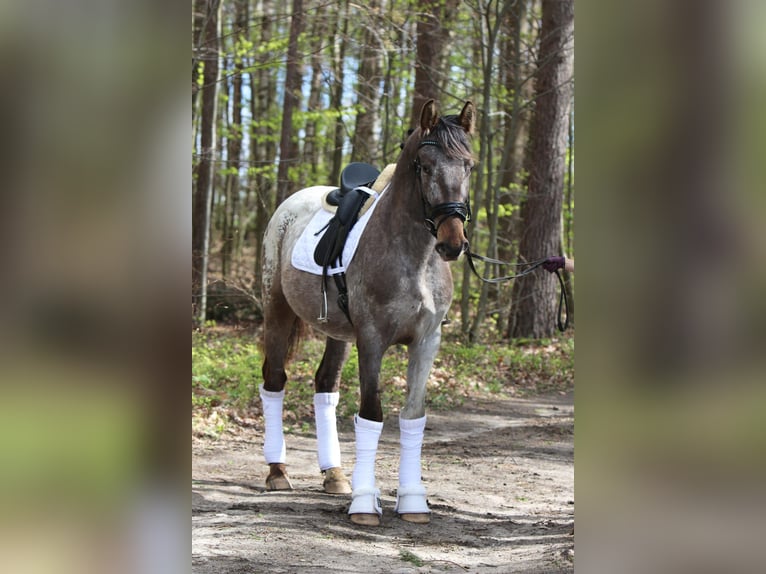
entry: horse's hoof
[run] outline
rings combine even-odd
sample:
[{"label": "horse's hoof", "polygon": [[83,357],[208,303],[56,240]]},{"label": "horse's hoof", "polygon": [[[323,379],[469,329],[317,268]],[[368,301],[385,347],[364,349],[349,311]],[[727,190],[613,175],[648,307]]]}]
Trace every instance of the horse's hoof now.
[{"label": "horse's hoof", "polygon": [[380,526],[380,519],[379,515],[375,514],[351,514],[350,519],[354,524],[366,526]]},{"label": "horse's hoof", "polygon": [[350,494],[352,491],[350,483],[340,467],[334,467],[324,471],[324,480],[323,485],[325,493],[334,494]]},{"label": "horse's hoof", "polygon": [[270,465],[270,472],[266,479],[266,485],[268,490],[275,491],[285,490],[290,491],[294,489],[288,478],[285,465],[283,464],[274,463]]},{"label": "horse's hoof", "polygon": [[427,524],[431,522],[430,513],[408,513],[404,514],[399,514],[400,518],[405,521],[418,524]]}]

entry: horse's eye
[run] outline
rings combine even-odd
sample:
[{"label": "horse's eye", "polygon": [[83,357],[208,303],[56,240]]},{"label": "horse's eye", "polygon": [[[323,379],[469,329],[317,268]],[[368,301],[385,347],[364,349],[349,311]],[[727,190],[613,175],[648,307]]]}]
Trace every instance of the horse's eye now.
[{"label": "horse's eye", "polygon": [[432,174],[432,170],[431,167],[427,166],[422,166],[422,170],[425,174],[430,176]]}]

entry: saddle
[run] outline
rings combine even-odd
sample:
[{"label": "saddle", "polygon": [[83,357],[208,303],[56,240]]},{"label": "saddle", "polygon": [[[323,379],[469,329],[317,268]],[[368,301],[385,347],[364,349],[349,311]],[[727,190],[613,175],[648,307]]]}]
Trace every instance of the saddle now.
[{"label": "saddle", "polygon": [[[323,268],[323,280],[322,285],[324,302],[319,321],[327,320],[326,296],[326,279],[328,266],[337,264],[342,265],[341,257],[349,232],[357,221],[364,205],[375,193],[370,188],[380,174],[380,170],[366,163],[356,162],[345,167],[341,174],[340,187],[328,193],[323,202],[335,208],[335,214],[326,226],[314,252],[314,261]],[[347,291],[344,272],[333,275],[339,291],[338,304],[351,323],[348,308]]]}]

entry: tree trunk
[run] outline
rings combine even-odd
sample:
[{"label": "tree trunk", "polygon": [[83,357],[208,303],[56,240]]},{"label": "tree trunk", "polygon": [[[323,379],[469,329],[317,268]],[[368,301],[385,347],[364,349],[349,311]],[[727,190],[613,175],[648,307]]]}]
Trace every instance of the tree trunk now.
[{"label": "tree trunk", "polygon": [[[509,31],[505,43],[504,70],[506,74],[504,78],[507,93],[511,95],[510,104],[505,110],[505,128],[503,152],[497,175],[496,188],[500,193],[499,203],[506,215],[498,221],[498,236],[503,239],[498,244],[498,259],[509,261],[517,260],[518,250],[519,205],[521,201],[519,173],[523,164],[529,124],[529,105],[533,97],[531,78],[533,71],[522,37],[527,37],[531,34],[527,10],[534,12],[534,2],[518,1],[510,10],[508,24]],[[501,330],[505,329],[509,322],[511,289],[502,289],[499,294],[498,308],[502,310],[498,318],[498,325]]]},{"label": "tree trunk", "polygon": [[[320,16],[315,19],[312,32],[311,67],[312,72],[310,90],[307,106],[307,112],[319,112],[321,108],[321,99],[323,80],[323,74],[322,65],[323,61],[322,46],[327,43],[326,31],[327,25],[325,16]],[[316,182],[318,176],[320,151],[318,128],[319,123],[316,117],[310,117],[306,124],[306,131],[304,147],[304,162],[305,166],[303,172],[304,180]]]},{"label": "tree trunk", "polygon": [[[531,129],[531,140],[527,158],[528,194],[521,211],[523,229],[519,249],[521,256],[530,260],[558,254],[561,244],[561,219],[564,179],[566,168],[567,135],[572,96],[574,11],[572,0],[543,0],[541,38],[536,85],[536,104]],[[515,281],[513,289],[510,333],[512,337],[542,338],[552,336],[555,323],[557,281],[550,273],[536,272]]]},{"label": "tree trunk", "polygon": [[[239,206],[240,164],[243,132],[242,123],[242,82],[243,56],[237,55],[234,59],[234,65],[232,82],[232,119],[229,131],[228,146],[227,153],[229,170],[226,176],[225,193],[226,209],[224,213],[224,221],[221,251],[221,274],[225,279],[231,270],[232,253],[236,244],[239,231]],[[232,32],[234,41],[235,51],[247,29],[247,18],[248,13],[247,0],[235,0],[235,20]]]},{"label": "tree trunk", "polygon": [[193,317],[197,324],[204,324],[206,309],[206,288],[212,202],[214,178],[214,166],[216,139],[216,114],[218,81],[219,77],[218,52],[219,33],[218,28],[220,4],[219,0],[209,0],[207,8],[207,21],[204,29],[203,50],[204,66],[202,96],[200,147],[200,159],[198,167],[197,190],[193,197],[192,228],[192,267]]},{"label": "tree trunk", "polygon": [[291,184],[289,177],[289,167],[296,164],[299,159],[299,153],[296,134],[293,129],[293,111],[299,107],[301,95],[301,75],[299,49],[299,37],[303,30],[303,0],[293,0],[292,13],[286,65],[283,111],[280,136],[280,153],[277,177],[277,204],[281,203],[289,195]]},{"label": "tree trunk", "polygon": [[[269,218],[275,207],[276,199],[273,165],[276,155],[276,144],[271,136],[269,120],[276,112],[276,71],[269,66],[270,56],[267,51],[257,57],[257,72],[250,74],[253,91],[251,106],[252,129],[251,134],[251,159],[256,171],[254,178],[254,205],[249,209],[254,215],[253,235],[255,260],[253,268],[255,281],[253,287],[254,292],[260,293],[262,247],[263,237]],[[259,42],[265,46],[272,40],[274,15],[272,4],[267,0],[263,0],[261,7],[262,11],[259,29],[260,34]]]},{"label": "tree trunk", "polygon": [[208,16],[209,3],[208,0],[195,0],[193,7],[192,30],[192,126],[196,126],[196,116],[198,109],[198,100],[200,89],[198,84],[198,80],[200,69],[200,62],[202,58],[202,35]]},{"label": "tree trunk", "polygon": [[447,23],[453,21],[456,10],[459,4],[459,0],[422,0],[417,25],[417,37],[413,105],[410,118],[410,127],[418,126],[421,111],[424,103],[430,99],[439,100],[446,80],[446,75],[444,71],[444,56],[450,33]]},{"label": "tree trunk", "polygon": [[379,42],[380,32],[380,0],[371,0],[367,5],[368,15],[363,35],[362,48],[359,66],[357,91],[357,105],[358,111],[353,139],[351,160],[375,163],[380,162],[380,156],[378,144],[379,139],[376,127],[379,122],[380,86],[382,81],[381,70],[382,47]]},{"label": "tree trunk", "polygon": [[[490,1],[481,7],[482,12],[478,13],[480,33],[476,47],[482,72],[482,83],[481,122],[479,131],[480,147],[478,166],[476,172],[473,203],[477,208],[484,207],[486,211],[489,240],[486,248],[490,257],[496,258],[497,242],[497,198],[493,185],[493,130],[491,125],[492,95],[492,85],[497,72],[495,62],[498,34],[506,13],[512,7],[510,2]],[[480,328],[486,314],[490,286],[482,281],[477,309],[472,321],[470,320],[471,270],[466,260],[463,266],[463,287],[461,299],[462,330],[471,342],[478,340]],[[480,249],[478,240],[479,218],[475,217],[473,224],[468,230],[467,238],[475,250]],[[491,276],[492,266],[485,266],[485,277]]]},{"label": "tree trunk", "polygon": [[344,87],[345,75],[344,71],[346,40],[348,31],[349,13],[349,0],[345,0],[342,10],[338,9],[338,26],[340,33],[336,35],[333,53],[333,65],[334,83],[331,98],[331,106],[337,113],[335,125],[334,136],[332,169],[330,173],[329,181],[333,184],[339,184],[343,160],[343,149],[345,128],[342,116],[342,99]]}]

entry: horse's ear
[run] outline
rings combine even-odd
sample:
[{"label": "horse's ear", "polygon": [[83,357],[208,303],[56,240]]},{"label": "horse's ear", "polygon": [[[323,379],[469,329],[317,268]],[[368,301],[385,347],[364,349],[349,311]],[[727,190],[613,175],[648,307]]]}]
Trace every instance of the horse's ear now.
[{"label": "horse's ear", "polygon": [[434,100],[430,98],[423,106],[420,119],[420,125],[423,135],[427,135],[437,124],[439,120],[438,111]]},{"label": "horse's ear", "polygon": [[473,134],[475,125],[475,107],[471,101],[467,101],[461,111],[459,118],[459,123],[463,128],[469,135]]}]

